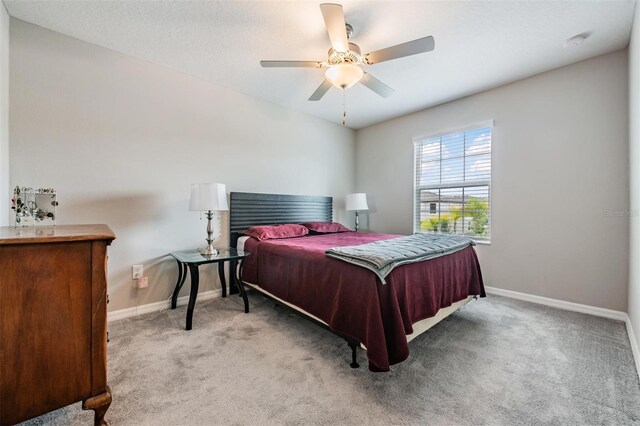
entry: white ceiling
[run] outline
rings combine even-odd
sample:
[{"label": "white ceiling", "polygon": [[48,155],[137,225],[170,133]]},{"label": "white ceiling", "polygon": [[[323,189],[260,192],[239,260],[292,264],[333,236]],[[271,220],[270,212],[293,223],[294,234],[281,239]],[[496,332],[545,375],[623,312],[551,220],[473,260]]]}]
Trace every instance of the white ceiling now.
[{"label": "white ceiling", "polygon": [[[626,47],[629,40],[635,1],[561,1],[358,1],[344,0],[345,20],[355,28],[351,42],[359,44],[364,53],[433,34],[436,44],[435,51],[365,67],[367,71],[397,91],[385,100],[359,84],[347,91],[347,125],[356,129],[555,68]],[[318,2],[313,1],[52,1],[4,0],[9,13],[16,18],[180,71],[267,101],[340,123],[342,110],[342,91],[332,88],[319,103],[306,101],[323,79],[323,70],[308,68],[260,68],[260,59],[326,60],[329,43]],[[579,48],[563,48],[563,42],[569,37],[586,32],[591,34]]]}]

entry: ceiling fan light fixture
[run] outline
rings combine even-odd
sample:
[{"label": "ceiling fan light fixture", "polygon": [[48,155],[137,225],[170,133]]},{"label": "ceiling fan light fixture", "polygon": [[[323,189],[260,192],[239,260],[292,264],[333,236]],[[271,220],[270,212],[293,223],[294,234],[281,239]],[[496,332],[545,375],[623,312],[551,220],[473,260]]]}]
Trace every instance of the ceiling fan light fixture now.
[{"label": "ceiling fan light fixture", "polygon": [[[347,89],[359,82],[375,93],[384,98],[394,93],[393,89],[363,70],[360,65],[370,65],[427,52],[434,50],[435,44],[433,36],[424,37],[371,52],[364,55],[358,45],[349,41],[353,33],[353,27],[345,22],[344,13],[342,5],[333,3],[321,3],[320,7],[331,45],[328,54],[327,61],[310,61],[272,60],[260,61],[261,66],[266,68],[277,67],[305,67],[326,69],[325,78],[320,85],[307,100],[312,101],[320,101],[332,86],[343,89]],[[346,109],[343,107],[343,125],[346,125]],[[343,105],[346,97],[346,90],[343,90]]]},{"label": "ceiling fan light fixture", "polygon": [[363,78],[364,73],[361,67],[347,63],[334,65],[329,67],[325,73],[326,79],[332,83],[336,87],[345,89],[350,87],[359,82]]}]

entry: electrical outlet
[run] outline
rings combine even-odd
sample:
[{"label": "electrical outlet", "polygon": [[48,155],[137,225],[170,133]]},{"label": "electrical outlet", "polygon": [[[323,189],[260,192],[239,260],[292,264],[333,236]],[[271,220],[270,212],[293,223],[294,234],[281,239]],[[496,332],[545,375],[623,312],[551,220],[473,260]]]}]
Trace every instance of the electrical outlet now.
[{"label": "electrical outlet", "polygon": [[143,277],[143,265],[133,265],[132,268],[132,279],[134,280],[139,279]]}]

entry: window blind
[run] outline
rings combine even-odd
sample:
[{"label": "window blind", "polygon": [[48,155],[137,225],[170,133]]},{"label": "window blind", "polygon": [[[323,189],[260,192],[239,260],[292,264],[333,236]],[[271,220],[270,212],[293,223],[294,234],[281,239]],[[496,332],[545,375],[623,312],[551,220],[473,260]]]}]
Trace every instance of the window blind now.
[{"label": "window blind", "polygon": [[415,165],[414,232],[425,232],[455,234],[469,236],[476,240],[489,241],[491,236],[491,213],[490,209],[491,181],[491,156],[492,126],[483,126],[461,131],[457,131],[439,135],[414,139],[415,149]]}]

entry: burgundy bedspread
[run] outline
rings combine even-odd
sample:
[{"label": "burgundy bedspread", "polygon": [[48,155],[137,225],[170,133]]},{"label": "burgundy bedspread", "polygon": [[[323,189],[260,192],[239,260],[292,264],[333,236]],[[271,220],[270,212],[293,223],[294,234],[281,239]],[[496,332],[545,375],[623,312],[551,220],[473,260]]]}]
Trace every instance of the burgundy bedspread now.
[{"label": "burgundy bedspread", "polygon": [[471,246],[457,252],[437,258],[398,267],[387,276],[387,284],[382,284],[372,271],[326,256],[325,251],[332,247],[354,245],[398,237],[398,235],[348,232],[277,240],[258,241],[250,237],[245,243],[245,251],[252,253],[244,262],[242,280],[257,285],[279,298],[299,307],[324,321],[337,331],[358,340],[366,346],[370,371],[389,371],[389,366],[403,361],[409,356],[409,350],[406,335],[413,332],[412,323],[435,315],[438,310],[473,295],[485,296],[480,268],[475,251]]}]

